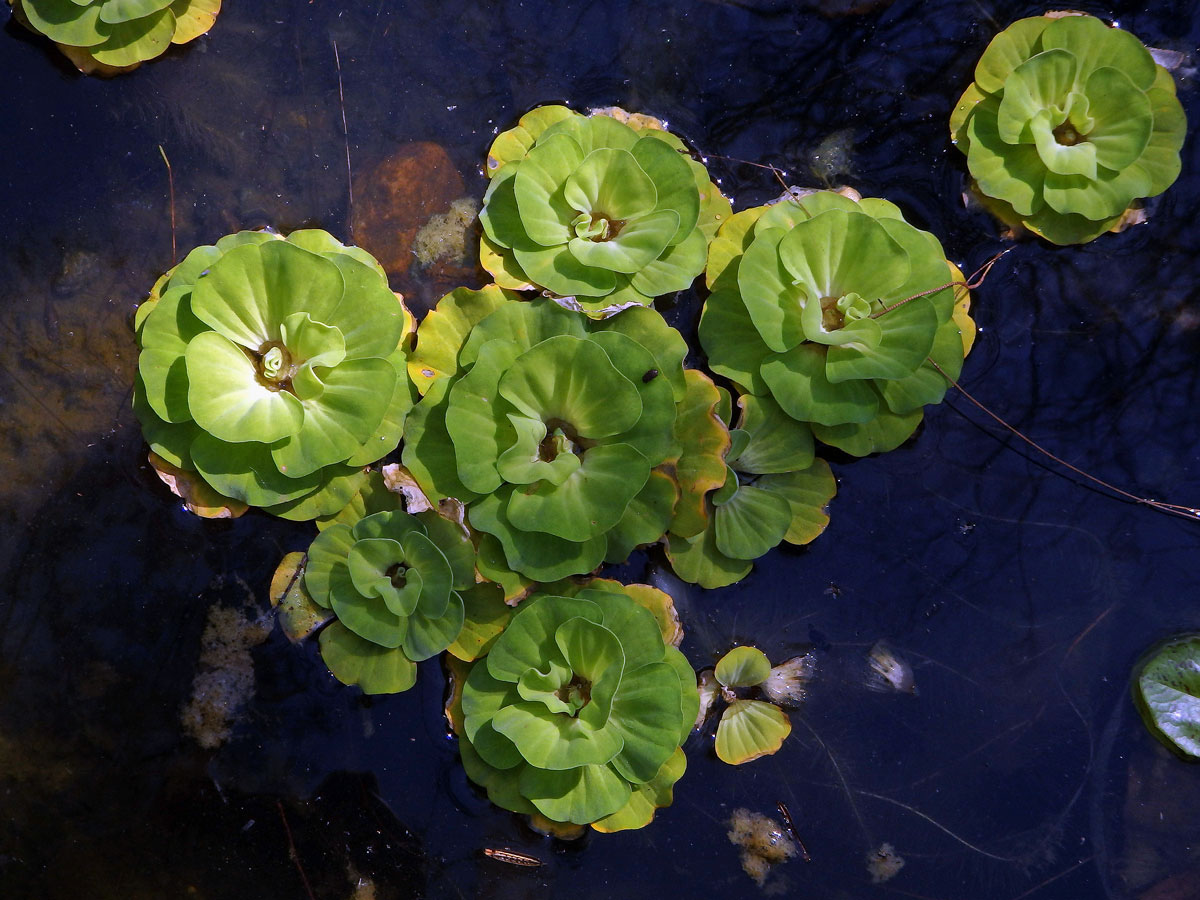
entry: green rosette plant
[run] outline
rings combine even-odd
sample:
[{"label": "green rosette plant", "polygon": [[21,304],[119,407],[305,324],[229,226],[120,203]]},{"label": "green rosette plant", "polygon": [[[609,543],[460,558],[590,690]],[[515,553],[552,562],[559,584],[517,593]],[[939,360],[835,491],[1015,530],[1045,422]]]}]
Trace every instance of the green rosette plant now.
[{"label": "green rosette plant", "polygon": [[611,110],[585,116],[561,106],[545,106],[526,114],[515,128],[498,135],[488,155],[487,172],[491,180],[480,216],[482,225],[481,262],[501,287],[517,290],[537,289],[595,317],[633,305],[650,305],[655,297],[687,289],[704,268],[708,244],[731,208],[702,165],[688,154],[685,145],[653,119],[624,115],[620,122]]},{"label": "green rosette plant", "polygon": [[657,809],[670,804],[673,786],[687,766],[681,746],[688,736],[700,706],[694,673],[683,654],[665,640],[655,615],[640,602],[655,589],[595,580],[582,587],[559,585],[525,599],[486,657],[472,665],[461,688],[461,701],[451,711],[467,776],[486,789],[490,800],[501,807],[563,825],[591,826],[605,832],[644,827]]},{"label": "green rosette plant", "polygon": [[676,432],[679,407],[688,392],[682,362],[688,349],[681,335],[652,310],[637,306],[605,320],[592,321],[543,298],[521,303],[496,287],[479,292],[459,291],[447,296],[421,324],[410,370],[426,392],[407,420],[402,462],[433,503],[449,497],[463,501],[471,528],[483,534],[479,544],[482,573],[494,580],[504,580],[504,570],[541,583],[593,571],[604,562],[622,562],[636,546],[659,541],[670,524],[679,492],[672,469],[681,452]]},{"label": "green rosette plant", "polygon": [[993,39],[975,68],[975,79],[960,99],[950,121],[951,138],[965,155],[972,178],[991,209],[1010,224],[1021,224],[1055,244],[1084,243],[1117,226],[1135,199],[1159,195],[1173,183],[1181,169],[1179,152],[1186,133],[1186,119],[1171,74],[1156,62],[1136,36],[1086,15],[1044,16],[1019,19]]},{"label": "green rosette plant", "polygon": [[774,204],[739,212],[726,223],[712,246],[707,274],[711,294],[705,304],[698,333],[712,369],[755,397],[770,397],[792,419],[809,424],[817,439],[856,456],[893,449],[910,437],[921,421],[924,405],[941,402],[948,382],[928,360],[956,379],[973,335],[962,274],[948,261],[937,238],[906,223],[897,207],[884,200],[817,190],[806,194],[790,192]]},{"label": "green rosette plant", "polygon": [[339,511],[365,482],[363,467],[396,448],[414,394],[407,376],[407,338],[413,321],[372,256],[341,244],[324,231],[305,230],[284,238],[267,232],[241,232],[196,249],[158,281],[150,299],[139,308],[135,323],[140,351],[133,405],[155,459],[202,481],[223,497],[291,519],[309,519]]},{"label": "green rosette plant", "polygon": [[305,553],[288,553],[272,578],[271,597],[286,636],[296,644],[317,634],[322,657],[335,677],[370,694],[402,692],[412,686],[416,678],[416,663],[446,651],[467,662],[484,654],[512,616],[498,584],[477,583],[474,547],[468,530],[461,524],[430,509],[411,514],[402,509],[399,497],[386,488],[380,475],[374,472],[363,492],[339,514],[322,522],[322,531]]},{"label": "green rosette plant", "polygon": [[9,0],[19,21],[55,42],[80,70],[86,73],[113,74],[131,69],[164,53],[173,44],[184,44],[206,33],[212,26],[221,8],[221,0]]},{"label": "green rosette plant", "polygon": [[[784,541],[796,545],[808,544],[821,534],[830,520],[824,509],[836,493],[836,482],[826,461],[816,457],[810,426],[788,417],[770,397],[741,396],[738,402],[740,417],[736,428],[732,428],[720,481],[698,498],[700,516],[693,515],[694,503],[681,503],[667,538],[667,555],[675,572],[682,580],[710,589],[728,586],[749,574],[754,561]],[[712,406],[704,410],[711,418],[718,418],[717,428],[724,428],[730,417],[730,397],[714,385]],[[687,442],[679,466],[687,465],[691,442]],[[688,435],[702,435],[701,428],[688,429]]]},{"label": "green rosette plant", "polygon": [[738,646],[726,653],[713,669],[701,673],[699,691],[701,700],[696,725],[701,728],[718,697],[726,703],[716,730],[715,747],[718,758],[729,765],[740,765],[778,751],[791,731],[791,721],[778,704],[795,705],[802,703],[807,694],[807,685],[814,675],[815,661],[811,654],[794,657],[773,668],[764,652],[752,647]]}]

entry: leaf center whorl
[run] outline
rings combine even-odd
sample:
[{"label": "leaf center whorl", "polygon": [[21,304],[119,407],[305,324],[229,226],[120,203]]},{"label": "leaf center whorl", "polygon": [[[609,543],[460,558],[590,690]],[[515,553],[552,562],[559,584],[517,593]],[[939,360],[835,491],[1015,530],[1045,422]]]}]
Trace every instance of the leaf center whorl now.
[{"label": "leaf center whorl", "polygon": [[569,715],[576,716],[580,710],[590,702],[591,696],[591,683],[577,674],[572,677],[571,681],[559,688],[555,693],[556,697],[569,707]]},{"label": "leaf center whorl", "polygon": [[256,377],[261,385],[272,391],[284,390],[293,393],[292,380],[297,368],[291,354],[283,343],[278,341],[268,341],[261,345],[257,351],[247,351],[255,365]]}]

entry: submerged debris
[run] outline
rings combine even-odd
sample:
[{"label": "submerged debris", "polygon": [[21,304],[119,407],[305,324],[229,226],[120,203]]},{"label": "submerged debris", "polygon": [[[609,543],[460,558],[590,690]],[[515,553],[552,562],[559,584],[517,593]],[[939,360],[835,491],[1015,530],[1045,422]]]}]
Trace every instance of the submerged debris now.
[{"label": "submerged debris", "polygon": [[730,829],[727,834],[730,841],[741,848],[741,860],[744,871],[762,888],[773,867],[796,856],[798,852],[796,845],[779,822],[769,817],[744,808],[736,808],[729,819]]},{"label": "submerged debris", "polygon": [[917,689],[911,666],[904,660],[895,654],[887,644],[880,641],[871,648],[868,658],[870,672],[868,676],[867,687],[879,691],[893,691],[917,695]]},{"label": "submerged debris", "polygon": [[462,197],[453,201],[446,212],[435,214],[416,233],[413,244],[413,252],[419,265],[427,267],[438,261],[445,260],[452,263],[461,263],[467,258],[469,243],[473,235],[473,226],[479,213],[479,203],[472,197]]},{"label": "submerged debris", "polygon": [[201,637],[201,652],[191,698],[180,714],[184,729],[205,749],[215,749],[228,740],[232,732],[232,720],[254,691],[254,672],[250,649],[266,640],[273,625],[270,613],[253,618],[240,608],[217,605],[210,608],[207,625]]},{"label": "submerged debris", "polygon": [[867,868],[872,878],[872,883],[879,884],[885,882],[896,876],[904,866],[906,861],[897,854],[894,847],[890,843],[884,842],[878,849],[867,852]]},{"label": "submerged debris", "polygon": [[807,695],[807,684],[814,677],[817,658],[810,652],[793,658],[772,668],[766,680],[761,683],[760,689],[772,702],[793,705],[802,703]]}]

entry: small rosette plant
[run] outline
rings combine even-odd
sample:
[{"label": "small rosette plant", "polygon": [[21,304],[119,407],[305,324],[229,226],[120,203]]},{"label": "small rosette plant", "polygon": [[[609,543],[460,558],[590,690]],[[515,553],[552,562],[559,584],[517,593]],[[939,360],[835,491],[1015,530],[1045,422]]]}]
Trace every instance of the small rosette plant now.
[{"label": "small rosette plant", "polygon": [[[784,541],[796,545],[807,544],[820,535],[829,521],[824,509],[836,492],[836,482],[826,461],[816,457],[810,427],[789,417],[768,397],[743,396],[739,399],[740,417],[737,427],[729,430],[729,444],[719,481],[701,485],[703,490],[711,485],[716,489],[697,495],[686,490],[695,483],[680,479],[684,493],[668,535],[667,553],[676,574],[684,580],[711,589],[726,586],[748,575],[754,561]],[[699,405],[711,435],[719,435],[730,419],[730,395],[709,383],[706,394],[712,402]],[[690,428],[678,469],[688,473],[693,439],[707,440],[705,429]]]},{"label": "small rosette plant", "polygon": [[337,512],[364,483],[363,467],[396,448],[413,396],[406,368],[407,339],[413,321],[372,256],[343,245],[321,230],[293,232],[287,239],[266,232],[241,232],[195,250],[161,279],[135,319],[140,352],[133,404],[156,462],[201,481],[224,498],[293,519],[308,519]]},{"label": "small rosette plant", "polygon": [[346,685],[357,685],[367,694],[395,693],[409,689],[416,681],[416,663],[445,651],[466,662],[485,654],[512,616],[499,585],[478,580],[475,567],[476,555],[470,535],[459,519],[428,508],[410,514],[391,480],[398,467],[382,474],[373,471],[366,485],[343,510],[316,523],[322,531],[306,551],[286,554],[272,578],[271,597],[284,633],[295,644],[317,635],[321,655],[333,675]]},{"label": "small rosette plant", "polygon": [[1042,16],[1020,19],[995,37],[976,66],[975,79],[960,99],[949,124],[953,140],[965,154],[972,178],[989,207],[1010,224],[1021,224],[1055,244],[1084,243],[1115,227],[1135,199],[1158,195],[1173,183],[1181,169],[1179,152],[1186,132],[1186,119],[1169,72],[1157,63],[1136,37],[1088,15],[1067,15],[1062,17]]},{"label": "small rosette plant", "polygon": [[681,746],[688,736],[699,707],[694,671],[678,648],[665,641],[657,618],[643,603],[656,590],[596,580],[567,597],[552,592],[533,595],[522,603],[486,657],[473,664],[461,689],[461,708],[451,711],[466,772],[498,806],[565,825],[591,826],[603,832],[641,827],[652,819],[655,809],[670,804],[673,785],[687,766]]},{"label": "small rosette plant", "polygon": [[480,544],[481,569],[490,579],[503,577],[492,570],[508,570],[540,583],[591,572],[604,562],[623,562],[634,547],[659,540],[667,530],[679,494],[670,468],[681,452],[676,436],[677,408],[687,393],[682,361],[687,349],[682,337],[655,312],[638,306],[601,321],[592,321],[542,298],[519,303],[495,287],[481,292],[459,291],[447,296],[422,323],[410,370],[425,393],[407,420],[402,461],[432,502],[452,496],[466,504],[470,527],[483,534]]},{"label": "small rosette plant", "polygon": [[629,125],[612,117],[612,111],[585,116],[561,106],[546,106],[527,113],[515,128],[498,136],[489,153],[487,171],[491,180],[480,216],[483,229],[480,260],[502,288],[540,290],[590,314],[603,315],[630,305],[649,305],[655,297],[687,289],[704,268],[708,244],[730,208],[701,163],[691,158],[681,140],[642,117],[625,117]]},{"label": "small rosette plant", "polygon": [[717,727],[715,745],[718,758],[730,765],[739,765],[777,752],[791,731],[790,719],[777,704],[798,705],[806,698],[808,683],[814,675],[815,660],[811,654],[795,657],[773,668],[764,652],[752,647],[738,646],[724,655],[713,670],[705,670],[700,677],[700,705],[696,725],[701,728],[718,697],[726,703]]},{"label": "small rosette plant", "polygon": [[705,304],[698,333],[712,369],[755,397],[770,397],[790,418],[809,424],[817,439],[857,456],[896,448],[914,432],[922,418],[924,405],[941,402],[948,382],[927,359],[937,363],[947,377],[957,378],[974,332],[968,315],[963,276],[946,258],[937,238],[906,223],[897,207],[883,200],[818,190],[801,196],[790,192],[774,204],[739,212],[725,224],[712,246],[707,277],[712,293]]},{"label": "small rosette plant", "polygon": [[186,43],[206,33],[212,26],[221,8],[221,0],[10,0],[17,18],[33,30],[53,40],[81,71],[86,73],[113,74],[131,69],[143,62],[161,55],[173,44]]}]

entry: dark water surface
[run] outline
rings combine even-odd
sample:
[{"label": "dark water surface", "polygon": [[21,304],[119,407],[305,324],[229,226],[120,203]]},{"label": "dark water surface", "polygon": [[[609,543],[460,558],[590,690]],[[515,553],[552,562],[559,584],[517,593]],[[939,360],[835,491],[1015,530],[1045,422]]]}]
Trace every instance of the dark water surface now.
[{"label": "dark water surface", "polygon": [[[334,42],[338,44],[355,177],[409,141],[440,143],[473,196],[482,197],[481,161],[493,134],[538,102],[620,106],[661,116],[705,153],[782,165],[797,184],[847,183],[893,200],[969,271],[1002,247],[994,222],[962,203],[964,161],[946,139],[946,118],[992,33],[1038,5],[906,0],[840,19],[798,2],[543,2],[230,0],[210,37],[116,81],[78,78],[50,48],[10,23],[0,34],[0,535],[0,898],[479,898],[758,897],[724,832],[731,809],[789,806],[814,860],[787,862],[766,887],[801,898],[919,897],[928,900],[1186,900],[1200,897],[1200,768],[1173,760],[1142,728],[1128,700],[1129,667],[1156,639],[1199,626],[1196,525],[1110,498],[1050,471],[1043,460],[1001,439],[959,394],[931,412],[917,440],[885,457],[840,463],[829,531],[807,550],[775,550],[742,584],[714,593],[672,583],[657,552],[638,555],[618,573],[673,589],[689,632],[682,648],[699,668],[736,642],[754,642],[776,661],[815,646],[820,674],[780,754],[736,769],[716,761],[710,735],[693,737],[675,802],[646,829],[563,844],[539,838],[468,785],[439,713],[444,682],[436,662],[425,664],[413,692],[371,701],[333,681],[315,653],[255,626],[278,557],[308,544],[312,529],[252,514],[234,521],[202,521],[181,510],[149,469],[128,398],[136,357],[129,316],[172,256],[164,147],[174,167],[179,252],[241,227],[317,225],[347,237],[349,210]],[[1140,494],[1200,505],[1200,292],[1200,180],[1193,134],[1178,184],[1149,206],[1150,223],[1077,249],[1021,242],[974,295],[980,337],[962,375],[965,388],[1066,460]],[[1200,27],[1194,2],[1082,6],[1197,64]],[[198,672],[213,674],[212,663],[249,701],[211,750],[181,720]],[[917,695],[868,690],[867,652],[881,638],[914,667]],[[714,158],[710,164],[739,209],[779,193],[768,171]],[[907,863],[892,881],[872,884],[866,854],[888,841]],[[510,868],[482,856],[484,846],[523,850],[547,861],[541,869]],[[227,640],[202,650],[212,609],[241,611]],[[693,331],[701,297],[685,294],[667,315]],[[423,310],[433,288],[415,276],[400,286]],[[1193,124],[1200,122],[1193,81],[1176,73]]]}]

